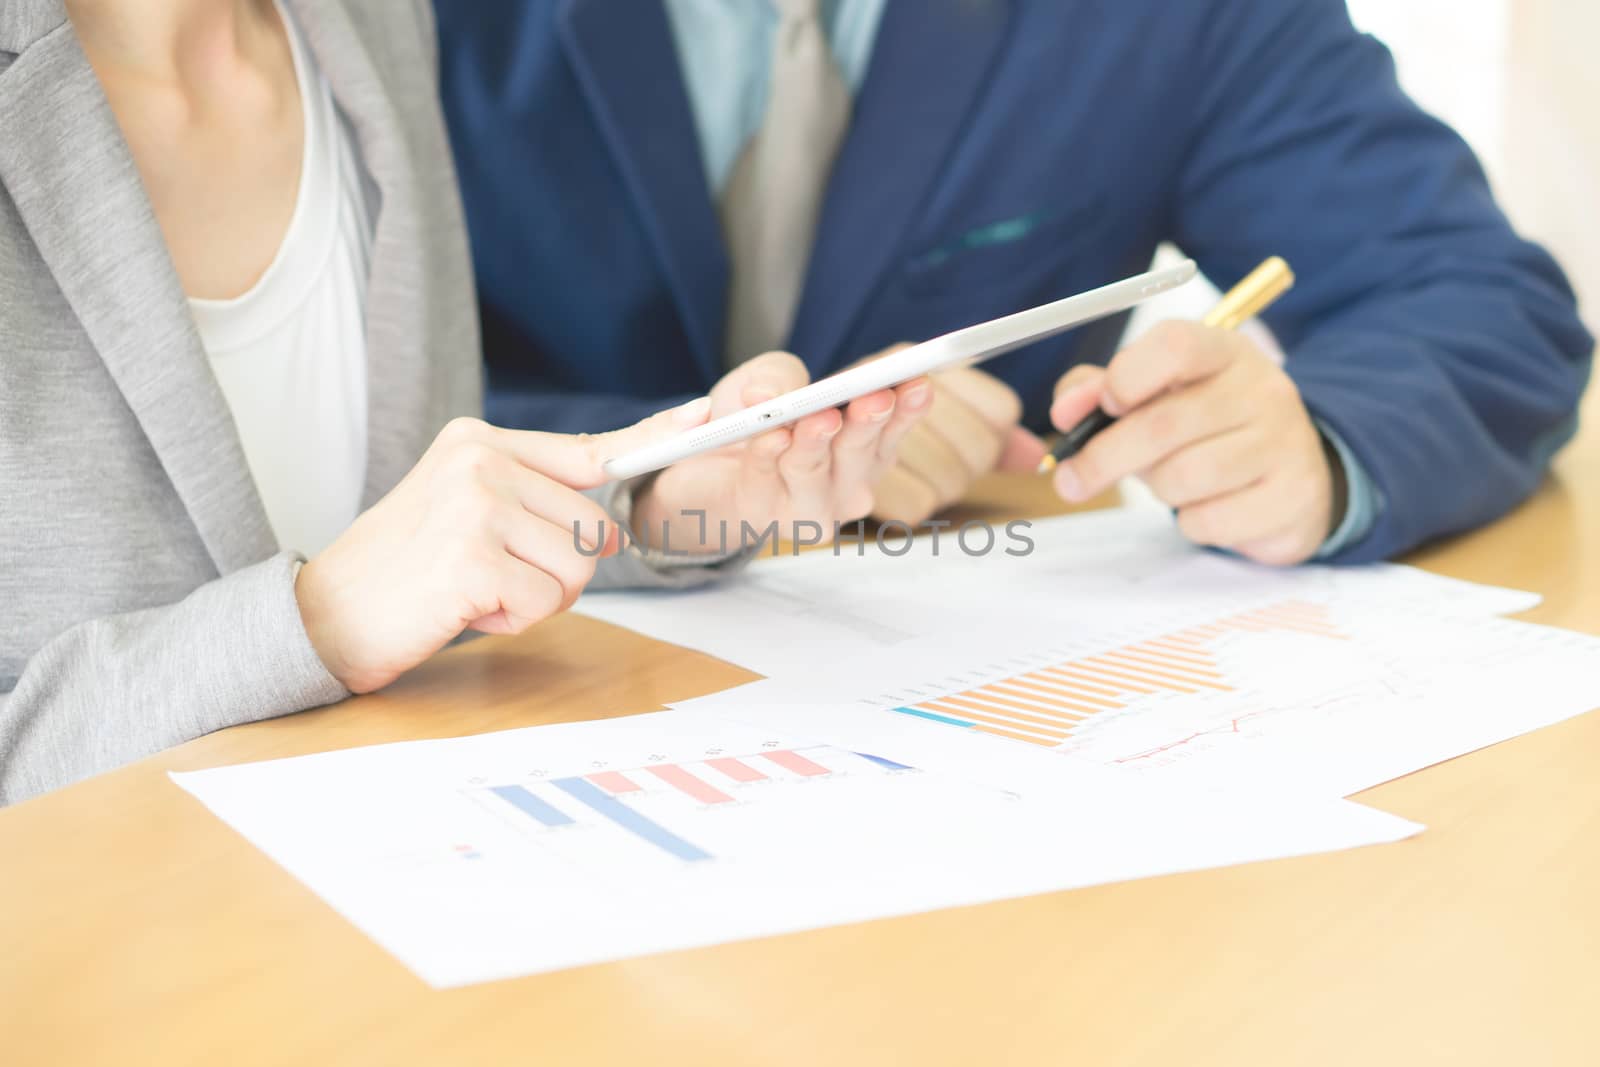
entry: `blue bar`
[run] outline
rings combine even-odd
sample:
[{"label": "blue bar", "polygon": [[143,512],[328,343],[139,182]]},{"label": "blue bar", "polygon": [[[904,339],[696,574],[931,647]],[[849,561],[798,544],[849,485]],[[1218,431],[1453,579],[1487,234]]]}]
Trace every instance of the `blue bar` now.
[{"label": "blue bar", "polygon": [[855,754],[888,770],[895,771],[913,770],[916,769],[886,758],[862,752],[857,752]]},{"label": "blue bar", "polygon": [[574,819],[520,785],[490,787],[492,792],[513,805],[526,814],[548,827],[556,827],[574,824]]},{"label": "blue bar", "polygon": [[564,778],[551,781],[553,785],[626,830],[682,860],[691,861],[709,860],[713,858],[711,854],[677,836],[657,823],[629,807],[611,795],[583,778]]},{"label": "blue bar", "polygon": [[973,724],[965,721],[909,707],[898,707],[891,710],[908,715],[922,718],[933,721],[965,728],[972,728]]}]

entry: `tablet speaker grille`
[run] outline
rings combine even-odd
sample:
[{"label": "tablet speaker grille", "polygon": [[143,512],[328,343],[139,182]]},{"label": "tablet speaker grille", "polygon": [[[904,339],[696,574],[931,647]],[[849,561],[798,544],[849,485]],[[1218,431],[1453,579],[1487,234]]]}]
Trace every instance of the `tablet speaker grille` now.
[{"label": "tablet speaker grille", "polygon": [[850,400],[848,387],[835,386],[820,393],[817,398],[818,404],[817,410],[823,410],[827,408],[836,407]]},{"label": "tablet speaker grille", "polygon": [[691,438],[691,447],[698,450],[707,450],[718,447],[739,437],[741,430],[740,426],[729,426],[718,429],[705,428],[695,432]]}]

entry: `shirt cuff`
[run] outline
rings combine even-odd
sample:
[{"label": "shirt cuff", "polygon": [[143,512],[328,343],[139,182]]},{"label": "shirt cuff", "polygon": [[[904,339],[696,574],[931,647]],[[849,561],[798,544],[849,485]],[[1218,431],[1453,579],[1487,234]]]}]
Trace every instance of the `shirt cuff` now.
[{"label": "shirt cuff", "polygon": [[[643,545],[635,538],[631,538],[621,554],[643,568],[658,575],[693,581],[695,572],[709,579],[735,569],[750,558],[751,552],[739,548],[715,553],[668,552],[653,546]],[[610,485],[601,490],[600,502],[622,529],[631,531],[633,507],[637,494],[652,482],[655,476],[651,474]]]},{"label": "shirt cuff", "polygon": [[1318,432],[1331,447],[1341,466],[1346,486],[1346,502],[1344,516],[1313,558],[1318,561],[1330,558],[1363,538],[1370,532],[1387,505],[1380,490],[1357,458],[1340,436],[1322,421],[1313,419]]}]

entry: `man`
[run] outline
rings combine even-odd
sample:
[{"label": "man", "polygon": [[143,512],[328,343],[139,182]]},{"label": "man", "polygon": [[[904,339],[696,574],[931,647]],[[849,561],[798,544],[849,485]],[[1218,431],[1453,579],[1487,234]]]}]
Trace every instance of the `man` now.
[{"label": "man", "polygon": [[439,6],[445,98],[475,246],[494,421],[559,430],[605,430],[704,389],[723,370],[770,347],[794,350],[816,378],[883,350],[1070,294],[1144,269],[1160,241],[1175,241],[1224,287],[1273,253],[1286,257],[1302,280],[1265,318],[1288,355],[1282,369],[1244,337],[1173,322],[1111,359],[1123,322],[1107,321],[974,369],[940,376],[934,408],[878,487],[878,515],[915,521],[952,502],[986,469],[1032,467],[1042,450],[1032,431],[1069,426],[1099,405],[1124,419],[1056,473],[1062,495],[1079,500],[1130,474],[1146,479],[1192,539],[1272,563],[1376,560],[1498,516],[1526,495],[1572,430],[1592,351],[1564,277],[1548,256],[1510,231],[1469,148],[1400,92],[1387,51],[1352,28],[1342,0],[831,0],[483,0]]}]

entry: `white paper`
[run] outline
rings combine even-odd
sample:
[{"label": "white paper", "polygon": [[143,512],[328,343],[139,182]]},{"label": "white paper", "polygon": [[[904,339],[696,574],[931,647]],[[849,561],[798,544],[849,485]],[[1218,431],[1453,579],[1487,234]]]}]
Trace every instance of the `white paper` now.
[{"label": "white paper", "polygon": [[[1026,558],[1006,555],[1007,548],[1023,552],[1024,545],[996,527],[993,552],[975,558],[963,552],[957,530],[879,546],[844,545],[788,557],[758,559],[735,580],[686,591],[600,592],[581,597],[575,611],[663,640],[707,653],[768,676],[802,676],[861,649],[890,650],[945,630],[954,623],[1017,611],[1012,595],[1044,572],[1066,581],[1069,575],[1095,586],[1116,578],[1118,562],[1142,569],[1158,560],[1183,558],[1190,551],[1163,520],[1119,510],[1096,513],[1065,523],[1057,518],[1034,523],[1022,534],[1032,539],[1033,549]],[[967,544],[977,552],[987,541],[972,533]]]},{"label": "white paper", "polygon": [[896,653],[858,656],[804,682],[773,679],[677,705],[751,717],[774,727],[832,734],[817,729],[814,707],[852,704],[849,736],[889,741],[889,750],[922,759],[920,736],[969,746],[973,758],[998,746],[1044,753],[1057,761],[1088,764],[1167,789],[1234,792],[1259,796],[1342,796],[1600,707],[1600,639],[1503,619],[1429,613],[1410,601],[1407,590],[1388,598],[1340,574],[1286,576],[1283,583],[1214,585],[1226,561],[1204,562],[1142,595],[1125,595],[1039,629],[1030,623],[928,641]]},{"label": "white paper", "polygon": [[[1363,593],[1369,603],[1423,608],[1441,614],[1473,616],[1509,614],[1535,606],[1538,595],[1470,584],[1395,565],[1356,568],[1304,567],[1289,571],[1258,567],[1193,547],[1177,533],[1169,514],[1131,507],[1039,520],[1008,535],[1004,527],[993,528],[994,550],[977,557],[988,537],[970,532],[963,551],[958,529],[920,537],[904,546],[891,541],[886,552],[870,542],[755,562],[736,580],[686,591],[602,592],[581,597],[576,611],[665,641],[701,651],[773,678],[804,679],[867,650],[876,653],[909,647],[937,635],[1053,618],[1062,611],[1094,612],[1134,595],[1199,595],[1218,582],[1244,595],[1308,594],[1329,586]],[[1023,536],[1033,544],[1025,556],[1007,555],[1024,549]]]},{"label": "white paper", "polygon": [[1339,797],[1600,705],[1600,640],[1496,618],[1532,606],[1536,596],[1457,582],[1401,567],[1265,569],[1185,545],[1165,515],[1131,509],[1038,522],[1025,532],[1036,548],[1025,557],[967,557],[951,534],[917,541],[904,556],[819,553],[754,565],[745,579],[690,593],[586,596],[587,612],[776,676],[663,713],[364,749],[180,775],[174,779],[432,985],[447,986],[1118,880],[1398,840],[1422,828]]},{"label": "white paper", "polygon": [[452,986],[664,951],[1164,873],[1397,840],[1421,827],[1345,801],[1270,804],[1166,795],[1155,789],[1131,789],[1089,765],[1041,775],[1035,756],[1015,759],[1015,782],[1007,778],[1007,753],[992,754],[974,776],[907,766],[865,748],[823,743],[706,714],[682,711],[520,730],[463,739],[404,743],[178,775],[173,779],[433,986]]}]

